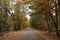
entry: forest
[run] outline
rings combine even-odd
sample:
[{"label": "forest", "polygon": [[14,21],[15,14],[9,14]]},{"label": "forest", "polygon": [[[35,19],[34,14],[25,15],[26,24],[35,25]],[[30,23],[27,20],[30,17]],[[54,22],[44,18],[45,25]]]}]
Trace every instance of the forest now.
[{"label": "forest", "polygon": [[[58,39],[60,40],[59,38],[60,38],[60,0],[0,0],[0,40],[11,40],[9,37],[10,34],[10,32],[13,36],[14,32],[16,32],[18,31],[21,32],[21,30],[25,30],[26,28],[32,28],[33,30],[36,30],[40,32],[41,31],[42,32],[42,31],[48,33],[48,36],[52,36],[52,35],[57,38],[56,40],[58,40]],[[6,38],[4,38],[5,36]],[[47,36],[45,35],[45,36]],[[12,32],[12,33],[11,32]],[[6,36],[7,36],[7,37]],[[13,39],[12,40],[13,40]]]}]

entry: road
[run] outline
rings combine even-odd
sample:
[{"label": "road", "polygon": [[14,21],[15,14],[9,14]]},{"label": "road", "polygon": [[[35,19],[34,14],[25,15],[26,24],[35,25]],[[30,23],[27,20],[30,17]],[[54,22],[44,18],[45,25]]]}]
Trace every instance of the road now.
[{"label": "road", "polygon": [[37,33],[30,28],[28,28],[18,36],[14,39],[16,40],[45,40],[42,36]]}]

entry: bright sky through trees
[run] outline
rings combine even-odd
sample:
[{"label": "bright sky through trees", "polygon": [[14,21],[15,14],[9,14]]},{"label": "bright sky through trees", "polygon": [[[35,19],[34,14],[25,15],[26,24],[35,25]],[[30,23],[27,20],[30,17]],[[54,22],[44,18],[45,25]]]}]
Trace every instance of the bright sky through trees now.
[{"label": "bright sky through trees", "polygon": [[29,20],[31,18],[28,13],[26,16],[26,18]]},{"label": "bright sky through trees", "polygon": [[27,9],[26,14],[27,12],[26,17],[28,20],[32,17],[29,16],[29,12],[32,12],[31,8],[30,10],[29,7],[25,8]]}]

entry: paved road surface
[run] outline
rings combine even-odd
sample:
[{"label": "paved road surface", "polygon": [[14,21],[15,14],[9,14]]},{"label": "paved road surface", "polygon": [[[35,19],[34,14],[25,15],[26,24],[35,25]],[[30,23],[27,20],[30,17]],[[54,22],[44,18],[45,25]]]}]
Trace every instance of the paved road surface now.
[{"label": "paved road surface", "polygon": [[28,28],[17,37],[16,38],[15,40],[46,40],[41,36],[39,35],[34,31],[30,28]]}]

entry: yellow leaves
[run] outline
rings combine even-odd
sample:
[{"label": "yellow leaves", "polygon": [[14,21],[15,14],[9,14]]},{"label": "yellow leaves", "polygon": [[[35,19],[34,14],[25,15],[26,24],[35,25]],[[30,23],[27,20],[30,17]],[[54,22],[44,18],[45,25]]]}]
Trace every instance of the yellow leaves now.
[{"label": "yellow leaves", "polygon": [[17,1],[18,6],[21,5],[23,5],[24,2],[22,1]]}]

